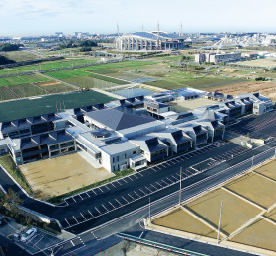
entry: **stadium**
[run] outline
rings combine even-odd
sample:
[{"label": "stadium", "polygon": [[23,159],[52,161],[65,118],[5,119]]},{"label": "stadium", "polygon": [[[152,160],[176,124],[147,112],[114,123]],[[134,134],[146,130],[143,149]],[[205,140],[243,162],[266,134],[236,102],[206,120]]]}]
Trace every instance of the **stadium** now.
[{"label": "stadium", "polygon": [[142,51],[165,50],[173,50],[182,49],[186,47],[185,37],[182,36],[176,33],[171,34],[164,32],[159,32],[153,31],[155,32],[136,32],[118,37],[115,42],[117,50],[126,51]]}]

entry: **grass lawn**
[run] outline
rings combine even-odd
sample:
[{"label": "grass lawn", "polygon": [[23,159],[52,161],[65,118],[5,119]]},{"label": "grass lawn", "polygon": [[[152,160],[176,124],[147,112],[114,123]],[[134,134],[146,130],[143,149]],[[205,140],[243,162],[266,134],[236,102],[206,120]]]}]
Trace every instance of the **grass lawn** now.
[{"label": "grass lawn", "polygon": [[46,72],[45,74],[49,76],[53,77],[57,79],[62,79],[75,77],[86,76],[88,75],[88,73],[79,69],[74,69],[76,70],[70,70],[54,71]]},{"label": "grass lawn", "polygon": [[0,163],[13,177],[26,191],[27,193],[32,194],[31,188],[29,186],[25,178],[22,174],[20,170],[18,169],[10,155],[5,155],[0,157]]}]

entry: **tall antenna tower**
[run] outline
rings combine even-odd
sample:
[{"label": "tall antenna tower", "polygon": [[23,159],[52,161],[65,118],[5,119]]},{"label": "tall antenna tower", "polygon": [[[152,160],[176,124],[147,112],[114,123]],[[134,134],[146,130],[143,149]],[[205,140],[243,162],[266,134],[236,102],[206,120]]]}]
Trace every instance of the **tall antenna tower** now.
[{"label": "tall antenna tower", "polygon": [[182,37],[183,35],[183,31],[182,20],[181,23],[179,31],[179,37]]}]

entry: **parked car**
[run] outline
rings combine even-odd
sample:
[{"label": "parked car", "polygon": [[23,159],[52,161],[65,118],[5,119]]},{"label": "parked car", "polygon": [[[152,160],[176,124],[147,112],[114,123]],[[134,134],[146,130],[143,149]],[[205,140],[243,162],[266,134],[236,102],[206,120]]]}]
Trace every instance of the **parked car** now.
[{"label": "parked car", "polygon": [[19,241],[21,240],[22,235],[19,233],[15,233],[13,236],[14,240]]},{"label": "parked car", "polygon": [[22,235],[21,240],[23,242],[25,242],[31,238],[37,233],[37,229],[35,228],[31,228],[29,229]]}]

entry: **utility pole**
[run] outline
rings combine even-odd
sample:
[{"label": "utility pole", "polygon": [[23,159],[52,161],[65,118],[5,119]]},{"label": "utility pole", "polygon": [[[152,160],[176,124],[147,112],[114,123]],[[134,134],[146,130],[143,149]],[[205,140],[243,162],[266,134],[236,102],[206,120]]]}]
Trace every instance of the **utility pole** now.
[{"label": "utility pole", "polygon": [[182,37],[183,36],[183,32],[182,21],[181,22],[179,33],[179,37]]},{"label": "utility pole", "polygon": [[151,212],[150,203],[150,196],[149,198],[149,221],[151,221],[151,213],[150,210]]},{"label": "utility pole", "polygon": [[180,184],[179,197],[179,206],[181,203],[181,187],[182,173],[182,167],[180,167]]},{"label": "utility pole", "polygon": [[220,229],[221,223],[222,209],[223,205],[223,201],[221,200],[220,216],[219,218],[218,233],[217,240],[217,244],[219,244]]},{"label": "utility pole", "polygon": [[252,157],[252,167],[253,169],[254,161],[254,154]]},{"label": "utility pole", "polygon": [[158,20],[157,31],[157,50],[159,50],[159,33],[160,29],[159,22]]}]

